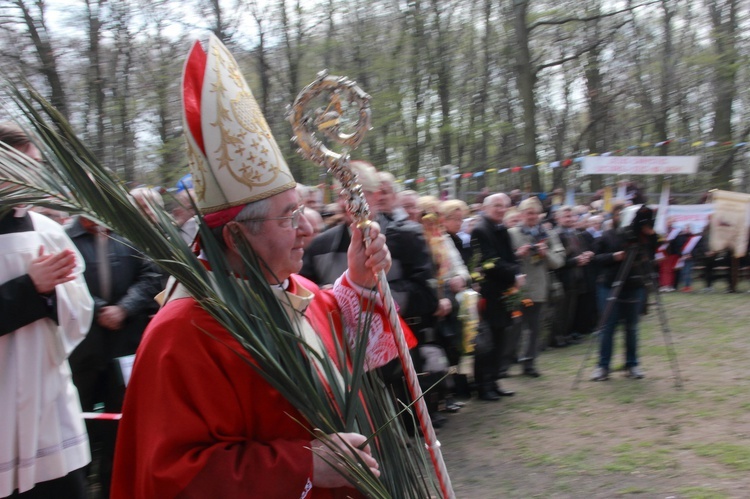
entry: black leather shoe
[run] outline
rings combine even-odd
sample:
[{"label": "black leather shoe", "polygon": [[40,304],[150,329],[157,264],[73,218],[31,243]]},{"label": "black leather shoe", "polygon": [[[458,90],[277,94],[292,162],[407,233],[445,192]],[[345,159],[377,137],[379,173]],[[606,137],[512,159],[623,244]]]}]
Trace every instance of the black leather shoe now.
[{"label": "black leather shoe", "polygon": [[455,413],[459,412],[461,408],[458,406],[454,404],[450,404],[446,403],[443,410],[445,412],[451,413]]},{"label": "black leather shoe", "polygon": [[541,373],[539,372],[534,368],[527,368],[523,370],[523,375],[531,377],[537,378],[541,376]]},{"label": "black leather shoe", "polygon": [[484,392],[480,392],[478,396],[479,399],[485,401],[498,401],[500,400],[500,396],[494,391],[486,391]]},{"label": "black leather shoe", "polygon": [[447,398],[449,399],[446,399],[444,407],[445,407],[444,411],[451,413],[456,413],[465,405],[462,403],[458,402],[451,398]]},{"label": "black leather shoe", "polygon": [[514,395],[515,393],[514,391],[506,390],[505,390],[501,388],[497,388],[494,390],[497,395],[501,397],[509,397]]}]

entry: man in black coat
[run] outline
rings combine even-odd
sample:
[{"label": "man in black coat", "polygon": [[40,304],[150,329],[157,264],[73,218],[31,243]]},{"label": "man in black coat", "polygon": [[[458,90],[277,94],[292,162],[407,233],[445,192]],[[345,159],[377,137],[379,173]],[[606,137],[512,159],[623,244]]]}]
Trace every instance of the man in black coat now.
[{"label": "man in black coat", "polygon": [[554,271],[563,288],[563,296],[555,303],[554,318],[550,342],[553,347],[562,347],[576,342],[580,333],[574,329],[574,321],[578,308],[582,306],[579,297],[587,291],[587,283],[585,277],[585,269],[590,263],[594,253],[586,249],[583,239],[575,226],[576,221],[572,206],[561,206],[556,212],[555,216],[558,224],[556,230],[562,244],[565,249],[565,258],[563,266]]},{"label": "man in black coat", "polygon": [[518,281],[520,268],[515,255],[507,229],[502,223],[505,212],[510,206],[510,199],[506,194],[498,193],[486,197],[483,204],[484,214],[471,233],[471,245],[482,272],[481,288],[480,292],[483,304],[480,308],[482,321],[488,330],[479,334],[489,333],[475,353],[475,381],[480,399],[492,401],[499,400],[499,396],[513,393],[501,389],[496,382],[501,364],[508,361],[507,356],[511,353],[506,351],[507,328],[511,325],[511,312],[506,305],[504,294],[515,285],[520,285]]},{"label": "man in black coat", "polygon": [[[352,167],[356,170],[370,208],[386,239],[393,263],[387,277],[394,299],[399,307],[399,313],[418,337],[424,329],[433,327],[438,303],[431,260],[420,224],[408,220],[393,209],[394,195],[390,201],[382,201],[385,193],[381,192],[381,183],[374,168],[365,162],[352,161]],[[300,275],[311,280],[320,286],[330,285],[341,275],[347,264],[346,255],[350,239],[348,224],[352,221],[348,218],[346,223],[332,228],[316,236],[305,251]]]},{"label": "man in black coat", "polygon": [[[594,258],[584,268],[585,291],[579,295],[579,301],[580,305],[577,309],[576,319],[574,321],[574,326],[576,331],[583,335],[587,335],[593,332],[598,322],[599,309],[597,304],[596,283],[598,269]],[[602,233],[603,216],[599,215],[592,215],[586,222],[586,228],[581,232],[580,236],[585,251],[595,252],[596,244]]]},{"label": "man in black coat", "polygon": [[[161,277],[156,266],[143,257],[128,241],[83,217],[78,217],[67,230],[68,235],[79,250],[86,264],[84,277],[94,300],[94,321],[87,336],[69,357],[74,383],[78,389],[83,411],[92,412],[96,404],[103,404],[105,412],[121,413],[125,389],[116,359],[135,353],[150,318],[159,308],[154,298],[161,290]],[[104,497],[108,496],[115,435],[113,428],[90,428],[92,450],[97,444],[101,444],[101,454],[92,452],[100,461],[99,475],[102,481]]]},{"label": "man in black coat", "polygon": [[[604,322],[600,338],[599,361],[591,376],[591,381],[603,381],[609,378],[615,328],[620,321],[624,322],[626,353],[626,378],[641,379],[644,375],[639,366],[637,350],[638,323],[646,301],[646,286],[653,270],[653,260],[657,244],[657,237],[654,231],[653,211],[644,205],[632,209],[638,209],[629,227],[616,227],[605,232],[598,241],[595,258],[600,270],[597,281],[599,300]],[[632,266],[627,270],[623,267],[630,253],[634,253]],[[623,283],[616,297],[612,296],[615,281]],[[621,268],[623,273],[628,270],[627,274],[620,276]]]}]

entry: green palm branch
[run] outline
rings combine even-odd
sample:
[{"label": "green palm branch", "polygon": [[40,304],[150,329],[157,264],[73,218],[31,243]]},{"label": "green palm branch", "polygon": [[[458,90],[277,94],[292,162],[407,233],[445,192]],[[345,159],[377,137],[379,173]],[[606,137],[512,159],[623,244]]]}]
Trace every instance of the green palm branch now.
[{"label": "green palm branch", "polygon": [[[263,264],[244,240],[239,240],[245,267],[245,279],[234,278],[221,248],[210,230],[201,222],[199,232],[203,250],[212,265],[212,273],[208,271],[184,242],[169,214],[155,206],[156,221],[152,221],[133,203],[122,181],[105,168],[77,136],[65,118],[30,85],[11,85],[8,90],[12,106],[6,105],[6,112],[18,117],[19,124],[27,128],[44,157],[44,163],[38,163],[0,143],[0,213],[20,204],[30,204],[84,214],[123,236],[167,273],[176,278],[201,305],[209,313],[238,340],[246,352],[237,352],[300,412],[314,430],[310,437],[321,439],[333,452],[338,446],[324,435],[330,433],[355,431],[369,437],[374,457],[380,462],[381,475],[378,479],[358,459],[339,453],[325,453],[325,459],[335,460],[339,470],[358,491],[371,498],[423,498],[440,496],[439,489],[422,444],[412,441],[401,425],[392,397],[379,375],[364,370],[364,358],[372,311],[363,311],[354,346],[337,344],[337,360],[321,356],[301,339],[261,271]],[[311,376],[310,360],[315,357],[329,379],[335,379],[334,371],[340,373],[344,384],[332,383],[326,387],[318,376]],[[336,365],[353,367],[339,369]]]}]

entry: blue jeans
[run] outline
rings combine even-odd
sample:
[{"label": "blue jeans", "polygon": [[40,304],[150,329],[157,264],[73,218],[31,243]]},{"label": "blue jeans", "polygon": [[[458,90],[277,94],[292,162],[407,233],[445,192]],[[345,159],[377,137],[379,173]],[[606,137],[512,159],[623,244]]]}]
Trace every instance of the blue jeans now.
[{"label": "blue jeans", "polygon": [[689,258],[684,261],[684,264],[681,270],[680,276],[684,287],[691,287],[692,283],[692,272],[694,263],[693,258]]},{"label": "blue jeans", "polygon": [[[639,317],[642,310],[645,297],[645,287],[633,289],[623,289],[612,307],[611,312],[602,329],[600,339],[600,353],[599,366],[609,370],[612,355],[614,334],[617,324],[622,320],[625,326],[626,367],[638,366],[637,347],[637,338]],[[610,286],[598,285],[597,290],[600,305],[606,306],[606,302],[611,290]]]}]

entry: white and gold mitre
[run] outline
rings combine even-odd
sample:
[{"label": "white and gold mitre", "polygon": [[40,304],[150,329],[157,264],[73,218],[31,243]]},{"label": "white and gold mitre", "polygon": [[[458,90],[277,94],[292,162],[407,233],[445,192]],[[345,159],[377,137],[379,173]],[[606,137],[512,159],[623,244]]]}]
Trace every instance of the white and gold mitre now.
[{"label": "white and gold mitre", "polygon": [[264,117],[233,57],[226,47],[212,34],[205,53],[199,41],[194,44],[189,54],[183,71],[182,92],[183,116],[189,163],[192,174],[197,205],[204,215],[267,198],[296,186],[296,184]]}]

